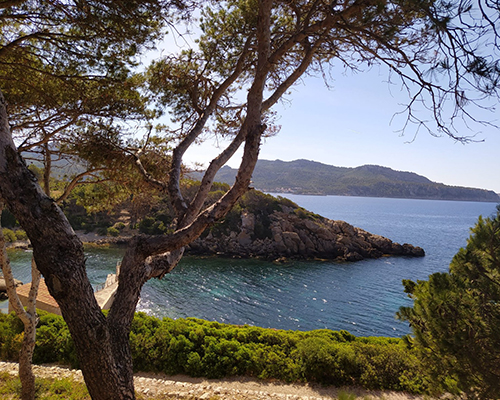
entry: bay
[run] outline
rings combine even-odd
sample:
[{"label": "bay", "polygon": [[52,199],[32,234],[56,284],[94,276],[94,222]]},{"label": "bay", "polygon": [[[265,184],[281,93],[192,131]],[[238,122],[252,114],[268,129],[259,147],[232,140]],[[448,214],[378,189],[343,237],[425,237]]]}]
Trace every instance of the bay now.
[{"label": "bay", "polygon": [[[479,215],[488,216],[495,212],[496,203],[463,202],[355,197],[290,195],[286,197],[307,209],[331,219],[344,220],[367,231],[385,236],[400,243],[409,243],[425,248],[425,258],[387,257],[353,263],[342,263],[330,261],[296,261],[279,264],[257,260],[245,260],[185,257],[177,268],[162,280],[151,280],[144,286],[137,309],[159,317],[194,317],[234,324],[246,324],[279,329],[309,330],[326,328],[336,330],[345,329],[358,336],[387,336],[398,337],[410,332],[407,324],[396,320],[394,316],[399,307],[412,304],[403,291],[402,279],[426,279],[430,273],[446,271],[453,255],[466,243],[470,229],[475,223]],[[117,262],[123,254],[123,249],[88,247],[87,252],[88,274],[92,284],[97,285],[103,282],[107,274],[114,271]],[[16,278],[29,282],[29,269],[30,251],[9,252]]]}]

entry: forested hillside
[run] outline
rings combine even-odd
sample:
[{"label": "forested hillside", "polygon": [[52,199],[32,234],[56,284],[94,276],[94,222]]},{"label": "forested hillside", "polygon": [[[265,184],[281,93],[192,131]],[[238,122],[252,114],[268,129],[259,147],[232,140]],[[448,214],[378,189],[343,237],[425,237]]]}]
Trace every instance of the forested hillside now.
[{"label": "forested hillside", "polygon": [[[265,192],[328,195],[405,198],[498,202],[500,198],[495,192],[488,190],[451,186],[433,182],[423,176],[410,172],[397,171],[386,167],[371,165],[366,165],[354,168],[337,167],[307,160],[296,160],[292,162],[259,160],[253,174],[252,181],[254,187]],[[233,183],[236,170],[226,166],[216,175],[216,180],[226,183]]]}]

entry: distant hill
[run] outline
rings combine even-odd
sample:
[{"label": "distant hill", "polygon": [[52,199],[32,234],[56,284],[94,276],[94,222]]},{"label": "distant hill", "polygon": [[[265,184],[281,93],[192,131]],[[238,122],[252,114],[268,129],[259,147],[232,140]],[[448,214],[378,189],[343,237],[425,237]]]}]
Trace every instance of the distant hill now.
[{"label": "distant hill", "polygon": [[[292,162],[259,160],[255,169],[252,179],[252,183],[255,188],[266,192],[304,194],[402,198],[496,202],[500,202],[500,196],[493,191],[471,188],[451,186],[433,182],[423,176],[410,172],[397,171],[386,167],[371,165],[366,165],[354,168],[337,167],[307,160],[296,160]],[[232,184],[237,170],[226,166],[219,171],[216,177],[216,181]]]}]

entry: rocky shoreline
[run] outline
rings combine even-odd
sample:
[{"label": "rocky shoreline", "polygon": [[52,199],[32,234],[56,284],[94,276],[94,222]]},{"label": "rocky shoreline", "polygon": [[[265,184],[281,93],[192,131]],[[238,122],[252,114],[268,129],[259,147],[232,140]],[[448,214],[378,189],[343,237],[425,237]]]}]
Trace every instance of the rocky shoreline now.
[{"label": "rocky shoreline", "polygon": [[[256,236],[256,218],[254,214],[248,213],[242,213],[238,230],[233,230],[229,232],[210,232],[200,237],[186,248],[186,254],[202,256],[218,256],[236,258],[257,258],[275,261],[283,261],[287,259],[319,259],[354,262],[365,259],[389,256],[422,257],[426,254],[422,248],[405,243],[400,244],[382,236],[373,234],[342,221],[336,221],[321,217],[311,218],[302,218],[291,210],[275,211],[270,215],[269,236],[263,237]],[[89,234],[80,236],[83,242],[99,245],[109,244],[118,245],[126,245],[132,236],[106,237]]]},{"label": "rocky shoreline", "polygon": [[[422,248],[405,243],[399,244],[379,235],[372,234],[364,230],[353,226],[344,221],[328,219],[301,209],[283,206],[279,209],[266,216],[266,225],[262,225],[262,216],[246,211],[237,216],[238,221],[232,225],[230,229],[222,229],[217,226],[208,230],[186,248],[186,254],[205,256],[219,256],[235,258],[257,258],[275,261],[282,261],[288,259],[320,259],[352,262],[367,259],[388,256],[422,257],[426,254]],[[100,236],[94,233],[76,232],[83,242],[99,245],[126,245],[137,231],[128,229],[117,236]],[[27,248],[29,243],[16,242],[10,247]]]},{"label": "rocky shoreline", "polygon": [[270,222],[269,227],[270,237],[256,237],[256,218],[254,214],[244,212],[241,216],[241,222],[239,231],[232,231],[227,234],[216,235],[211,233],[194,241],[188,248],[188,253],[199,255],[207,255],[214,254],[233,257],[255,257],[273,260],[277,260],[285,258],[298,259],[323,259],[343,261],[358,261],[369,258],[379,258],[385,256],[397,256],[420,257],[426,255],[422,248],[408,244],[399,244],[379,235],[375,235],[342,221],[336,221],[311,214],[305,215],[297,214],[294,210],[283,207],[283,211],[275,211],[269,216]]}]

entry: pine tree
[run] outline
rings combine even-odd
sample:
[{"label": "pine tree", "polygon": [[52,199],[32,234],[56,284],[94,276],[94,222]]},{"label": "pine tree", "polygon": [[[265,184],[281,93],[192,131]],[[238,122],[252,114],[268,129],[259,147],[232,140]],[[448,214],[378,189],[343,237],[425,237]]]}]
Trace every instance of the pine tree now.
[{"label": "pine tree", "polygon": [[437,273],[430,275],[428,281],[404,281],[405,290],[414,301],[413,307],[405,307],[400,309],[398,316],[410,323],[414,335],[409,340],[417,350],[425,366],[434,380],[434,385],[448,391],[455,392],[462,391],[470,398],[495,399],[500,397],[500,205],[496,215],[490,218],[480,218],[472,230],[466,247],[461,249],[452,260],[448,273]]}]

